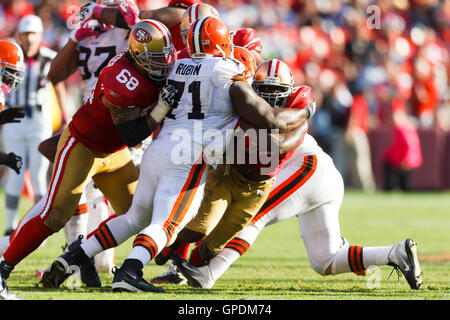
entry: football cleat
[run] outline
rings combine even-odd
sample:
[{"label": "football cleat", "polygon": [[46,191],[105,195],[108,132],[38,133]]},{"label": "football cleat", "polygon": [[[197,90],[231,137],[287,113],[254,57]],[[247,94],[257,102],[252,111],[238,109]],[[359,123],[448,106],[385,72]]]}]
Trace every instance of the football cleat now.
[{"label": "football cleat", "polygon": [[199,267],[196,267],[192,265],[187,261],[178,255],[174,254],[172,258],[178,269],[187,279],[188,284],[191,286],[200,288],[209,289],[213,287],[215,283],[215,281],[212,277],[210,269],[209,264],[203,265]]},{"label": "football cleat", "polygon": [[100,287],[101,283],[100,279],[91,259],[87,256],[81,247],[81,239],[84,237],[80,235],[78,239],[68,246],[68,251],[56,259],[51,265],[49,270],[44,272],[41,281],[43,287],[50,288],[58,288],[68,277],[79,269],[81,274],[82,280],[88,287]]},{"label": "football cleat", "polygon": [[172,262],[171,261],[169,268],[169,270],[161,275],[154,278],[150,281],[151,283],[160,284],[172,284],[185,285],[187,284],[187,280],[178,270],[176,265]]},{"label": "football cleat", "polygon": [[90,258],[88,262],[81,264],[80,269],[81,281],[88,287],[101,287],[101,281],[100,279],[94,263],[94,258]]},{"label": "football cleat", "polygon": [[125,270],[122,268],[117,269],[115,266],[112,271],[114,277],[112,287],[113,292],[121,292],[125,291],[130,292],[149,292],[162,293],[166,291],[163,288],[154,286],[148,283],[143,277],[142,271],[138,274],[130,270]]},{"label": "football cleat", "polygon": [[24,300],[23,298],[19,297],[13,293],[9,291],[9,290],[6,284],[6,280],[0,277],[0,300]]},{"label": "football cleat", "polygon": [[420,289],[423,283],[422,278],[422,274],[418,259],[417,252],[417,246],[416,242],[411,239],[406,239],[395,244],[389,255],[390,256],[392,252],[392,258],[389,258],[390,263],[389,261],[388,265],[393,266],[395,270],[399,270],[405,277],[412,290],[413,289]]}]

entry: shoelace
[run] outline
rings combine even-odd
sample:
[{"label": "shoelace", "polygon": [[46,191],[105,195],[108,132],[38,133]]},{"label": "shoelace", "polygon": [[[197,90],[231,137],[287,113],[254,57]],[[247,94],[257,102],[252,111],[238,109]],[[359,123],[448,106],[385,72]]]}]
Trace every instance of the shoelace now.
[{"label": "shoelace", "polygon": [[394,271],[396,271],[398,278],[398,282],[403,275],[400,269],[397,265],[393,265],[393,268],[391,272],[388,277],[388,279],[390,278]]}]

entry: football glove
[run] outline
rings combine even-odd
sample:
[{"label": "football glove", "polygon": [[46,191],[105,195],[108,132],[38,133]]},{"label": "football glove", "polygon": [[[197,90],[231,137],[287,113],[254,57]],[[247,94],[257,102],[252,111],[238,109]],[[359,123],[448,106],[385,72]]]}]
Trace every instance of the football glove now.
[{"label": "football glove", "polygon": [[90,19],[84,21],[78,29],[73,30],[70,34],[70,39],[75,42],[78,42],[86,38],[99,35],[100,32],[98,28],[91,27],[87,26],[87,23]]},{"label": "football glove", "polygon": [[83,23],[88,20],[92,18],[95,19],[99,19],[102,9],[106,7],[105,5],[98,4],[94,2],[90,1],[90,2],[80,8],[80,10],[77,14],[77,20]]},{"label": "football glove", "polygon": [[166,85],[160,90],[159,94],[159,98],[157,103],[150,115],[159,123],[163,120],[167,113],[174,107],[177,100],[176,96],[178,92],[174,86],[170,85]]},{"label": "football glove", "polygon": [[124,0],[118,7],[119,11],[120,11],[125,21],[126,22],[130,29],[140,20],[139,17],[139,11],[138,7],[133,3],[135,2],[128,0]]},{"label": "football glove", "polygon": [[20,122],[20,119],[25,117],[25,113],[23,109],[17,108],[8,108],[0,113],[0,125],[7,123],[16,123]]},{"label": "football glove", "polygon": [[18,174],[20,174],[20,170],[22,166],[22,158],[12,152],[7,155],[7,159],[5,165],[12,169]]}]

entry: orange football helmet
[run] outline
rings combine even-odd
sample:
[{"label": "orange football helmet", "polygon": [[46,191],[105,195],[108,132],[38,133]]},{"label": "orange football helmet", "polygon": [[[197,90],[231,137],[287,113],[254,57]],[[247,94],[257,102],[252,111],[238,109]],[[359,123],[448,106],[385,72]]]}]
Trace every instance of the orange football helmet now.
[{"label": "orange football helmet", "polygon": [[254,55],[248,50],[242,47],[236,46],[234,46],[233,51],[234,58],[244,64],[245,68],[245,80],[251,79],[254,76],[256,68],[256,63]]},{"label": "orange football helmet", "polygon": [[287,64],[280,60],[276,59],[268,60],[260,64],[256,70],[253,79],[252,86],[256,93],[263,98],[273,107],[284,107],[288,98],[292,92],[294,80],[293,79],[293,75]]},{"label": "orange football helmet", "polygon": [[219,14],[216,9],[212,6],[204,3],[195,4],[187,8],[184,13],[180,25],[180,34],[183,41],[186,46],[186,41],[188,30],[192,23],[201,18],[208,16],[219,17]]},{"label": "orange football helmet", "polygon": [[23,52],[19,45],[13,42],[5,40],[0,40],[0,83],[5,94],[6,93],[12,92],[20,86],[23,80],[23,73],[25,70],[24,57]]},{"label": "orange football helmet", "polygon": [[197,20],[190,26],[187,37],[187,48],[189,53],[192,58],[216,57],[221,57],[226,58],[230,57],[231,51],[231,39],[228,27],[218,18],[210,16],[206,16]]},{"label": "orange football helmet", "polygon": [[134,25],[130,33],[129,40],[129,52],[136,63],[147,71],[150,79],[157,81],[161,81],[165,79],[170,72],[175,61],[174,48],[172,41],[170,32],[164,24],[158,21],[150,19],[144,19]]}]

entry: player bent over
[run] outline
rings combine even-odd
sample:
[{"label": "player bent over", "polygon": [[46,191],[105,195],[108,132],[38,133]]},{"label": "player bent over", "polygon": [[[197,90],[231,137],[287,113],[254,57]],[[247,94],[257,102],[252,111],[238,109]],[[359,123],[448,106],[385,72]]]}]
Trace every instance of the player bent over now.
[{"label": "player bent over", "polygon": [[[137,183],[138,171],[131,159],[127,146],[134,146],[151,134],[169,108],[164,99],[170,99],[174,93],[165,89],[159,94],[159,88],[173,65],[174,54],[169,31],[162,23],[152,20],[143,20],[133,27],[129,40],[129,49],[121,53],[111,60],[101,73],[92,96],[75,114],[59,141],[51,183],[48,193],[27,214],[14,235],[9,247],[0,259],[1,291],[7,290],[5,281],[18,263],[36,249],[47,237],[60,230],[71,217],[79,201],[86,182],[91,178],[107,198],[118,215],[124,214],[130,207]],[[81,263],[91,263],[91,259],[86,259]],[[44,285],[49,285],[43,276]]]},{"label": "player bent over", "polygon": [[[409,238],[392,246],[378,247],[364,247],[350,244],[340,235],[339,212],[343,198],[344,188],[342,177],[334,165],[332,160],[317,144],[313,137],[307,134],[303,142],[276,176],[276,181],[265,203],[251,222],[214,257],[206,265],[194,266],[192,261],[188,262],[174,255],[174,259],[178,268],[188,280],[189,284],[195,287],[211,288],[228,267],[249,249],[262,229],[266,226],[297,216],[301,236],[304,242],[311,266],[320,275],[331,275],[349,272],[364,275],[369,266],[389,265],[401,271],[412,289],[419,289],[422,285],[421,271],[417,255],[417,244]],[[278,102],[287,97],[282,88],[269,81],[264,65],[268,65],[271,61],[266,61],[258,69],[253,86],[258,94],[270,102],[272,106],[277,107]],[[309,96],[305,86],[288,89],[286,107],[304,105]],[[198,230],[199,226],[194,225],[194,230]],[[196,220],[198,215],[191,223],[188,227]]]}]

